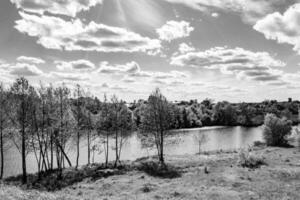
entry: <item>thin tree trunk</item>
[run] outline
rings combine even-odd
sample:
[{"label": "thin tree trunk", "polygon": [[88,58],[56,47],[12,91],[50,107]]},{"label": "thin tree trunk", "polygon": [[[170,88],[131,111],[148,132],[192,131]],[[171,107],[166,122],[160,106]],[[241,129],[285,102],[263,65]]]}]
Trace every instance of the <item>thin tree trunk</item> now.
[{"label": "thin tree trunk", "polygon": [[[3,132],[2,123],[0,126],[0,143],[1,159],[1,164],[0,175],[0,179],[4,178],[3,177],[4,169],[4,155],[3,140]],[[2,120],[1,118],[0,120]]]},{"label": "thin tree trunk", "polygon": [[87,140],[88,144],[88,165],[90,165],[90,130],[88,130],[87,138],[88,142]]},{"label": "thin tree trunk", "polygon": [[116,145],[115,149],[116,147],[115,151],[116,157],[114,167],[117,167],[118,157],[118,131],[116,131],[116,135],[115,144]]},{"label": "thin tree trunk", "polygon": [[80,146],[80,134],[78,129],[77,134],[77,154],[76,163],[76,167],[75,167],[77,170],[79,163],[79,159],[80,151],[79,153],[80,148],[79,150]]},{"label": "thin tree trunk", "polygon": [[106,137],[106,168],[108,166],[108,162],[109,150],[109,136],[107,132]]},{"label": "thin tree trunk", "polygon": [[161,148],[160,153],[160,161],[163,165],[164,163],[163,148],[164,144],[162,143],[164,143],[163,132],[162,130],[160,134],[161,140],[160,147],[161,145],[160,150]]}]

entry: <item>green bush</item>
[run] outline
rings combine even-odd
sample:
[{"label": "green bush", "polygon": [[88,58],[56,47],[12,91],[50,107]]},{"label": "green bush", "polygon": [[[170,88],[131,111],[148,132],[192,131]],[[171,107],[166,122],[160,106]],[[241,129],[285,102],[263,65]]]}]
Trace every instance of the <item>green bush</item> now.
[{"label": "green bush", "polygon": [[288,137],[291,133],[292,127],[292,123],[291,121],[286,119],[287,118],[278,118],[276,115],[272,114],[267,114],[265,117],[264,122],[264,126],[263,133],[265,141],[268,146],[288,146],[287,135]]}]

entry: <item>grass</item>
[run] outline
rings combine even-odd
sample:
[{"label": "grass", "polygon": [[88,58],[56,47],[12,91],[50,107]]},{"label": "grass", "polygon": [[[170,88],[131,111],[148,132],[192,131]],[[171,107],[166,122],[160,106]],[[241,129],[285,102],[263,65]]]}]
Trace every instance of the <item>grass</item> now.
[{"label": "grass", "polygon": [[[109,175],[105,178],[96,176],[96,178],[89,177],[54,192],[46,192],[34,190],[20,189],[20,187],[0,185],[0,199],[15,200],[33,199],[54,200],[76,199],[93,200],[103,199],[112,200],[135,199],[141,200],[156,199],[203,199],[226,200],[244,199],[249,200],[271,199],[274,200],[289,199],[293,200],[300,199],[300,153],[297,148],[285,148],[265,147],[263,148],[255,148],[250,152],[252,156],[257,157],[262,156],[268,165],[262,165],[254,170],[251,170],[247,167],[242,167],[237,164],[240,157],[238,152],[218,152],[207,155],[196,155],[166,156],[166,163],[180,172],[180,177],[171,179],[167,178],[163,178],[152,173],[155,169],[159,168],[155,158],[145,158],[135,162],[130,165],[130,169],[126,169],[120,174]],[[209,168],[209,173],[205,173],[205,167]],[[140,167],[143,166],[143,171]]]}]

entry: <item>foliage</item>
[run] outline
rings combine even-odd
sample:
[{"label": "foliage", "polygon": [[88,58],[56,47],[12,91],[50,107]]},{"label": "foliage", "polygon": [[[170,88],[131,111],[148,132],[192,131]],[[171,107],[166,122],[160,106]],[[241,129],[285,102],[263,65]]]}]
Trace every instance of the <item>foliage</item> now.
[{"label": "foliage", "polygon": [[141,171],[143,171],[149,175],[156,177],[165,178],[177,178],[181,176],[181,174],[179,171],[179,170],[172,166],[161,163],[159,163],[152,161],[148,161],[146,162],[142,162],[138,168]]},{"label": "foliage", "polygon": [[254,155],[249,149],[243,149],[239,151],[238,158],[238,164],[243,167],[251,168],[251,169],[260,167],[262,165],[266,165],[265,159],[261,156]]},{"label": "foliage", "polygon": [[291,135],[292,126],[292,122],[288,120],[285,118],[279,118],[273,114],[268,114],[265,116],[264,127],[263,132],[265,141],[268,146],[286,146],[288,145],[287,136]]},{"label": "foliage", "polygon": [[174,114],[172,105],[161,93],[159,89],[157,89],[148,97],[148,102],[144,109],[142,113],[140,129],[145,137],[153,137],[155,145],[156,145],[157,151],[159,157],[159,161],[164,164],[164,138],[168,135],[169,131],[172,127],[174,119]]}]

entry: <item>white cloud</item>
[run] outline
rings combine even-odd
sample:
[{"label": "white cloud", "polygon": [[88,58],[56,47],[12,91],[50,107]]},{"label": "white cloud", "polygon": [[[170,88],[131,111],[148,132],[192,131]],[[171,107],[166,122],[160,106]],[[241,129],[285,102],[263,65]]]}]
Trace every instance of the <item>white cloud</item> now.
[{"label": "white cloud", "polygon": [[136,62],[132,61],[132,62],[127,63],[123,65],[111,65],[107,62],[101,62],[100,64],[100,68],[98,70],[99,73],[110,74],[133,74],[138,72],[139,70],[140,72],[140,67]]},{"label": "white cloud", "polygon": [[15,29],[30,36],[38,38],[37,43],[49,49],[56,49],[60,50],[73,51],[77,50],[86,51],[113,52],[144,52],[152,54],[160,53],[161,44],[160,40],[148,38],[122,28],[109,26],[102,24],[98,24],[93,21],[86,25],[79,19],[72,21],[66,21],[60,18],[51,16],[42,16],[32,15],[20,12],[21,19],[16,21]]},{"label": "white cloud", "polygon": [[283,7],[294,4],[295,2],[299,2],[299,0],[291,0],[287,1],[279,0],[164,0],[171,3],[181,4],[200,11],[207,13],[212,13],[216,11],[221,10],[225,12],[235,12],[241,15],[244,20],[251,23],[255,22],[268,14],[273,12],[279,7]]},{"label": "white cloud", "polygon": [[148,78],[154,80],[158,80],[179,79],[183,79],[189,77],[186,73],[178,71],[163,72],[157,71],[145,71],[141,70],[141,68],[138,63],[137,63],[133,61],[122,65],[112,65],[107,62],[104,62],[100,63],[100,68],[97,70],[99,73],[117,75],[123,75],[124,77],[123,81],[128,82],[133,82],[137,80],[132,78]]},{"label": "white cloud", "polygon": [[43,59],[34,57],[22,56],[21,56],[17,58],[17,61],[22,62],[28,63],[39,64],[45,64],[45,61]]},{"label": "white cloud", "polygon": [[260,20],[255,24],[253,28],[259,32],[263,33],[266,38],[270,40],[277,40],[279,44],[280,43],[285,43],[290,44],[294,46],[294,50],[298,52],[299,55],[300,53],[300,24],[299,20],[300,16],[300,4],[295,4],[295,5],[289,8],[286,12],[282,14],[278,12],[273,13],[268,15],[264,18]]},{"label": "white cloud", "polygon": [[245,78],[262,82],[269,82],[281,80],[283,71],[273,68],[279,67],[283,67],[286,65],[282,61],[274,59],[269,53],[265,52],[254,52],[238,48],[231,49],[223,47],[217,47],[205,51],[195,52],[191,52],[184,54],[171,57],[171,63],[172,65],[193,67],[196,68],[215,69],[219,69],[222,73],[227,74],[233,74],[240,78]]},{"label": "white cloud", "polygon": [[195,28],[191,27],[189,22],[183,21],[168,21],[167,23],[160,28],[156,30],[157,34],[158,34],[160,39],[163,40],[169,41],[169,42],[175,39],[181,38],[188,37],[190,34],[194,29]]},{"label": "white cloud", "polygon": [[84,81],[89,80],[89,79],[87,74],[75,73],[58,72],[51,72],[49,75],[49,77],[56,78],[61,80],[74,81]]},{"label": "white cloud", "polygon": [[102,0],[11,0],[11,2],[15,4],[18,9],[21,9],[25,11],[34,13],[43,14],[47,12],[54,14],[58,14],[75,17],[78,12],[89,10],[91,6],[92,7],[98,4],[102,4]]},{"label": "white cloud", "polygon": [[192,46],[185,43],[181,43],[180,45],[179,43],[179,49],[178,49],[181,54],[189,52],[195,51],[195,48]]},{"label": "white cloud", "polygon": [[57,61],[53,62],[55,63],[58,70],[63,71],[68,71],[73,70],[84,71],[91,70],[95,69],[95,64],[90,61],[81,59],[81,60],[72,61],[68,62],[64,61]]},{"label": "white cloud", "polygon": [[18,63],[15,65],[11,65],[9,68],[9,72],[11,75],[22,76],[38,76],[43,75],[43,72],[34,65],[29,64],[25,63]]},{"label": "white cloud", "polygon": [[214,13],[211,14],[212,17],[217,18],[219,17],[219,13],[214,12]]}]

